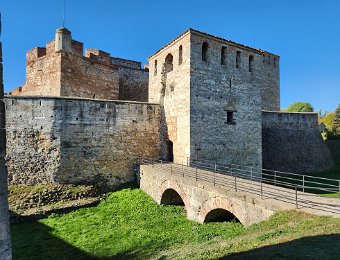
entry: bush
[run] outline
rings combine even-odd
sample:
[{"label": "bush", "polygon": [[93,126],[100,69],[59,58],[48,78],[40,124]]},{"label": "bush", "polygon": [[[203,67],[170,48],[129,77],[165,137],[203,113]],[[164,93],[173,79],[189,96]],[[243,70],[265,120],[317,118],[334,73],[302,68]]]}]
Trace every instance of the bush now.
[{"label": "bush", "polygon": [[314,112],[314,109],[310,103],[305,102],[296,102],[292,104],[287,108],[287,112]]}]

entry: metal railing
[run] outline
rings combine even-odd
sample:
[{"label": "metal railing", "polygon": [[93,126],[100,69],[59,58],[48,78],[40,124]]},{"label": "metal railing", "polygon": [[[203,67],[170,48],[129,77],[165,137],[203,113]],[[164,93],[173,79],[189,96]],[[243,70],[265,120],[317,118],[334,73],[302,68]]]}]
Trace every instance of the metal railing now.
[{"label": "metal railing", "polygon": [[340,196],[340,180],[333,179],[300,174],[258,168],[233,164],[223,164],[210,161],[206,160],[197,160],[188,158],[187,163],[188,166],[196,166],[203,169],[212,170],[217,171],[221,173],[234,174],[238,177],[256,181],[260,180],[264,183],[287,188],[295,189],[295,188],[299,191],[317,194],[327,193],[328,194],[332,194]]},{"label": "metal railing", "polygon": [[[232,164],[228,165],[224,165],[208,161],[188,160],[187,165],[173,163],[161,160],[143,159],[139,164],[150,164],[154,167],[160,167],[160,171],[166,171],[172,175],[176,175],[183,178],[188,177],[198,181],[204,181],[210,183],[215,186],[232,189],[236,192],[241,191],[261,196],[262,199],[273,199],[296,205],[295,208],[303,207],[316,209],[331,213],[340,214],[340,199],[338,206],[331,203],[326,203],[319,200],[320,196],[316,194],[306,193],[306,190],[315,190],[331,192],[337,192],[339,186],[332,185],[328,188],[312,186],[309,183],[328,186],[330,184],[324,183],[320,183],[316,181],[309,181],[304,176],[302,184],[297,182],[302,180],[291,177],[298,174],[283,173],[287,175],[282,175],[283,172],[275,171],[270,171],[270,173],[264,173],[264,172],[252,167],[236,165]],[[320,178],[324,180],[333,181],[332,179]],[[316,179],[317,177],[308,176]],[[277,173],[273,175],[272,172]]]}]

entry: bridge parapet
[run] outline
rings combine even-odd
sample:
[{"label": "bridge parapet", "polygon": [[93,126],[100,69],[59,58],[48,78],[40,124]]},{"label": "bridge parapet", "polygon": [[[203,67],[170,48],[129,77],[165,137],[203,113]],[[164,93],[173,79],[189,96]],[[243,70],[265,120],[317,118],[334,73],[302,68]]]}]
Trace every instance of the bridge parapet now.
[{"label": "bridge parapet", "polygon": [[[262,221],[266,219],[279,209],[273,204],[269,207],[260,201],[257,197],[241,192],[235,192],[231,187],[222,187],[217,184],[222,180],[216,180],[215,185],[204,180],[203,175],[209,175],[210,173],[203,170],[197,169],[197,175],[198,179],[196,181],[196,176],[189,176],[193,168],[182,165],[168,164],[150,164],[150,165],[140,165],[140,188],[147,193],[159,204],[181,204],[173,202],[178,202],[178,196],[179,196],[186,210],[188,219],[202,223],[206,221],[208,214],[214,210],[220,209],[230,213],[245,226]],[[293,208],[291,206],[285,209]],[[224,179],[229,182],[230,180]]]},{"label": "bridge parapet", "polygon": [[270,217],[274,212],[283,210],[296,209],[302,210],[311,213],[321,215],[340,216],[340,200],[336,199],[325,198],[295,190],[285,188],[267,184],[263,182],[261,178],[255,181],[241,178],[235,174],[234,176],[196,167],[192,167],[159,161],[160,163],[150,162],[140,165],[139,180],[141,189],[147,193],[159,204],[163,204],[184,205],[189,219],[203,223],[211,220],[212,216],[218,217],[218,211],[223,211],[228,214],[230,219],[234,218],[240,221],[245,226],[260,222]]}]

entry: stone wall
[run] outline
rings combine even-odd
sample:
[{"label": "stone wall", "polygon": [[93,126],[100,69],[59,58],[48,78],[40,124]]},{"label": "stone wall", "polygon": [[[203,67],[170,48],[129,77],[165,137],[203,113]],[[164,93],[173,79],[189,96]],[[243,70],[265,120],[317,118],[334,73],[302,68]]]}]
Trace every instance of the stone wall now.
[{"label": "stone wall", "polygon": [[[163,126],[165,135],[165,139],[164,143],[169,145],[163,147],[163,155],[169,159],[174,159],[174,162],[181,163],[186,163],[187,159],[190,155],[190,37],[188,34],[180,37],[173,43],[151,57],[149,59],[149,102],[159,102],[164,109],[163,120]],[[179,51],[180,46],[182,46],[182,61],[180,64]],[[172,64],[170,62],[172,58]]]},{"label": "stone wall", "polygon": [[[176,205],[176,203],[171,203],[171,200],[176,199],[176,195],[180,197],[178,201],[183,202],[187,218],[191,220],[203,223],[210,212],[219,209],[223,209],[233,214],[242,224],[246,226],[266,220],[276,211],[291,209],[288,207],[270,199],[263,200],[258,196],[251,193],[240,190],[236,191],[228,185],[223,187],[210,183],[204,179],[197,180],[194,175],[184,177],[180,174],[171,173],[166,169],[162,168],[158,163],[153,165],[141,165],[139,177],[140,188],[149,195],[159,204],[165,204]],[[213,176],[212,172],[200,170],[200,174],[204,174],[205,178]],[[192,171],[194,169],[184,166],[185,173]],[[167,193],[171,199],[167,201]],[[176,164],[172,167],[176,170]]]},{"label": "stone wall", "polygon": [[[229,44],[200,34],[192,33],[191,38],[190,94],[191,107],[190,112],[190,126],[191,155],[193,159],[218,161],[218,162],[261,167],[262,162],[261,117],[262,97],[259,85],[262,80],[258,75],[262,67],[262,61],[259,60],[262,56],[251,50]],[[202,46],[204,42],[208,45],[206,60],[202,60]],[[248,59],[251,54],[254,58],[253,71],[249,72]],[[227,121],[227,109],[234,110],[232,123]],[[222,46],[226,50],[224,64],[221,64],[221,54]],[[237,51],[241,52],[238,67],[234,66]]]},{"label": "stone wall", "polygon": [[[277,110],[280,108],[279,73],[279,56],[194,30],[190,29],[156,52],[149,59],[149,102],[160,102],[164,107],[165,126],[168,138],[173,144],[173,153],[175,161],[185,163],[188,156],[197,159],[216,160],[226,163],[244,164],[258,167],[262,165],[261,109]],[[227,107],[232,103],[234,120],[230,125],[227,121]],[[207,50],[203,61],[202,52],[204,43]]]},{"label": "stone wall", "polygon": [[86,49],[84,57],[83,52],[83,43],[71,39],[71,33],[65,28],[61,28],[57,30],[56,39],[47,43],[45,48],[39,47],[33,49],[27,52],[26,59],[26,81],[24,85],[11,91],[9,95],[16,96],[37,96],[76,97],[96,99],[119,100],[127,100],[148,102],[148,70],[141,69],[141,62],[111,57],[109,53],[96,49]]},{"label": "stone wall", "polygon": [[111,101],[39,97],[6,97],[7,133],[9,180],[10,184],[24,184],[29,185],[39,183],[71,183],[104,184],[114,187],[134,179],[134,166],[137,159],[143,157],[160,158],[160,138],[161,134],[160,119],[161,115],[159,105],[134,102]]},{"label": "stone wall", "polygon": [[290,172],[303,173],[322,171],[331,168],[334,164],[329,150],[322,138],[318,126],[318,117],[316,113],[303,113],[269,112],[264,111],[262,114],[262,126],[263,168]]},{"label": "stone wall", "polygon": [[[148,102],[148,90],[149,74],[147,70],[141,68],[141,63],[127,60],[125,61],[132,63],[131,67],[126,66],[131,64],[126,64],[122,62],[125,60],[116,58],[114,60],[112,57],[111,62],[114,61],[112,64],[121,66],[118,69],[119,79],[119,100],[128,100],[135,101]],[[116,62],[118,59],[120,62]],[[125,64],[121,65],[120,64]]]},{"label": "stone wall", "polygon": [[109,63],[109,58],[105,63],[105,59],[102,57],[100,52],[95,54],[87,52],[88,57],[80,56],[64,52],[61,52],[61,96],[70,97],[77,97],[90,98],[114,100],[118,100],[119,92],[119,76],[116,68]]},{"label": "stone wall", "polygon": [[25,84],[18,88],[12,90],[11,95],[39,96],[45,95],[46,96],[60,96],[61,92],[60,81],[61,73],[60,69],[61,65],[61,57],[60,53],[53,52],[46,54],[46,48],[35,48],[27,52],[26,57],[26,80]]}]

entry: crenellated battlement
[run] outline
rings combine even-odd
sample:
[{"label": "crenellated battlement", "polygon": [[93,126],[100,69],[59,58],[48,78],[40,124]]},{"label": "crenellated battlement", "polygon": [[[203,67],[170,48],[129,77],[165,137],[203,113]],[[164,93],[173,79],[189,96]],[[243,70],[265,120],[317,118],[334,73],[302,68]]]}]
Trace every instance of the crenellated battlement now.
[{"label": "crenellated battlement", "polygon": [[55,39],[46,43],[46,47],[37,47],[28,51],[26,55],[26,82],[21,86],[11,91],[8,95],[17,96],[53,96],[76,97],[113,100],[121,99],[125,100],[144,101],[148,101],[148,71],[141,68],[141,62],[112,57],[110,53],[97,49],[86,49],[84,54],[84,43],[72,39],[71,31],[63,27],[56,30]]},{"label": "crenellated battlement", "polygon": [[86,53],[85,56],[90,59],[94,61],[97,61],[107,65],[111,65],[110,58],[110,54],[101,50],[95,49],[86,49]]}]

